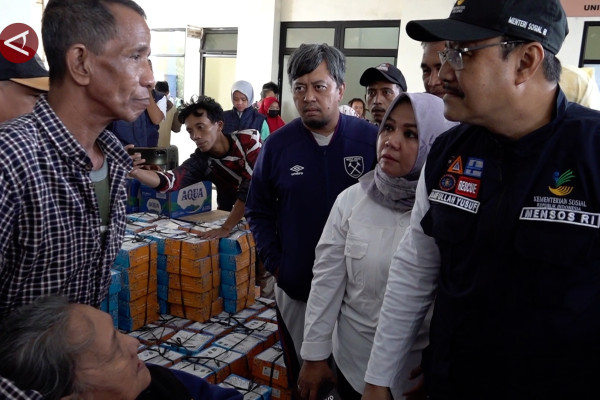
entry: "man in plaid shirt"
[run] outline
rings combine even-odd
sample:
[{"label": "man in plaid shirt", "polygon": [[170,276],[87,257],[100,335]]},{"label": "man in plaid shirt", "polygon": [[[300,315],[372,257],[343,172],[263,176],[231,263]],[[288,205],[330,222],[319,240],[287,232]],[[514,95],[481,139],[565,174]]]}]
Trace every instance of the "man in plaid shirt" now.
[{"label": "man in plaid shirt", "polygon": [[[126,195],[124,181],[132,166],[130,158],[112,133],[104,129],[111,121],[118,119],[135,120],[149,104],[148,89],[155,85],[148,61],[150,50],[150,35],[143,10],[132,0],[50,0],[45,8],[42,24],[42,36],[50,70],[50,91],[38,100],[33,112],[0,124],[0,319],[20,305],[32,302],[37,297],[52,293],[63,293],[71,301],[98,306],[106,294],[110,280],[110,268],[120,247],[124,232]],[[42,398],[26,388],[17,389],[9,380],[0,377],[0,396],[11,399]]]}]

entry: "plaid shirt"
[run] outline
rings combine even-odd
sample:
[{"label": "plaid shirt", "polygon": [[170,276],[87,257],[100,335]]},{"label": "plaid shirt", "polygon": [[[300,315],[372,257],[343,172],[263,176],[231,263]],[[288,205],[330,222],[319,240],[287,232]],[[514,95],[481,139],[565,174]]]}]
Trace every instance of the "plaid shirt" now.
[{"label": "plaid shirt", "polygon": [[15,400],[41,400],[44,398],[39,393],[30,390],[26,391],[22,391],[15,386],[13,382],[6,379],[0,377],[0,399]]},{"label": "plaid shirt", "polygon": [[[29,303],[41,295],[53,293],[64,293],[71,301],[98,306],[107,293],[110,280],[110,268],[120,247],[124,235],[126,194],[124,181],[131,166],[131,160],[114,135],[105,129],[96,140],[108,164],[108,177],[110,181],[110,220],[103,245],[101,238],[101,220],[94,185],[90,179],[91,161],[83,148],[61,122],[42,95],[31,114],[0,124],[0,318],[18,306]],[[42,397],[34,392],[21,392],[12,382],[0,377],[0,397],[11,399],[37,399]]]},{"label": "plaid shirt", "polygon": [[84,150],[51,109],[45,98],[41,97],[31,114],[0,124],[0,318],[20,305],[29,303],[42,294],[62,293],[72,301],[97,306],[106,295],[110,281],[110,268],[120,247],[124,233],[126,195],[125,178],[131,167],[131,160],[113,134],[106,130],[101,133],[97,140],[108,164],[108,177],[110,181],[110,219],[104,245],[101,240],[101,220],[94,185],[90,179],[91,161]]}]

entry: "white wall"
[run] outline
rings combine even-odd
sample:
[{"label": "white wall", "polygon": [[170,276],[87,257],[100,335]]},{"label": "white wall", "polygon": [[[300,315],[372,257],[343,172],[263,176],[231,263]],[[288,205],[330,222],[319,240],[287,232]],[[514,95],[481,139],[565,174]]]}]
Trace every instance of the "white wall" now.
[{"label": "white wall", "polygon": [[[42,9],[41,0],[21,0],[17,1],[13,0],[0,0],[0,32],[7,26],[17,22],[27,24],[34,30],[38,37],[39,45],[39,49],[41,50],[43,47],[41,35],[41,21]],[[44,60],[43,51],[39,51],[40,55]]]},{"label": "white wall", "polygon": [[[277,56],[279,40],[279,16],[281,0],[254,0],[250,1],[236,0],[201,1],[195,0],[172,0],[167,3],[150,0],[136,0],[146,11],[149,28],[169,27],[174,28],[185,27],[189,25],[206,28],[238,28],[237,68],[235,80],[247,80],[252,84],[255,90],[255,98],[264,83],[276,79],[278,63]],[[226,109],[231,105],[222,105]]]},{"label": "white wall", "polygon": [[600,18],[588,18],[572,17],[568,18],[569,32],[558,55],[558,57],[562,63],[567,64],[578,65],[580,57],[582,38],[583,40],[583,33],[584,23],[587,21],[600,21]]}]

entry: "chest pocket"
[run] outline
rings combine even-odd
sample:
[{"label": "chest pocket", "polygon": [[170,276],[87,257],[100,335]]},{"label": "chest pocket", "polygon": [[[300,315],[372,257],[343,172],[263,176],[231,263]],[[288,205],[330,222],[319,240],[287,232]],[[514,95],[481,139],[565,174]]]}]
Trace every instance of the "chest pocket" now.
[{"label": "chest pocket", "polygon": [[594,259],[596,264],[600,258],[600,231],[599,227],[578,226],[573,224],[556,222],[540,221],[526,221],[520,220],[515,236],[514,245],[518,252],[525,258],[538,261],[549,266],[559,266],[573,268],[582,265],[590,264]]},{"label": "chest pocket", "polygon": [[401,227],[379,227],[362,225],[359,229],[351,230],[348,234],[344,252],[346,259],[346,266],[349,279],[348,286],[350,291],[361,291],[367,297],[375,301],[382,298],[387,281],[392,256],[397,248],[400,237]]}]

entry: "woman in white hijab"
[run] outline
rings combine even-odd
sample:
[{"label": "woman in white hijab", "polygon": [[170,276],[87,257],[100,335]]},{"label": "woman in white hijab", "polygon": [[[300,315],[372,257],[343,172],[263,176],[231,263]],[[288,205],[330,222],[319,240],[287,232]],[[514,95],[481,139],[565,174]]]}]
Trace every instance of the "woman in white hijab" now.
[{"label": "woman in white hijab", "polygon": [[[298,381],[298,390],[302,398],[308,398],[322,386],[333,380],[337,380],[337,389],[342,399],[360,399],[364,386],[364,377],[377,325],[379,312],[382,305],[390,263],[393,254],[410,221],[410,215],[414,203],[417,182],[428,153],[436,137],[456,124],[443,117],[443,101],[437,97],[426,93],[403,93],[392,102],[380,126],[377,145],[377,164],[374,170],[361,177],[358,183],[345,190],[337,198],[317,246],[311,290],[306,309],[304,336],[301,352],[304,361]],[[427,345],[428,326],[423,326],[413,350],[410,369],[420,365],[421,350]],[[410,371],[406,370],[406,379],[391,390],[395,399],[400,399],[403,392],[409,390],[414,383],[408,381]],[[327,363],[332,353],[337,369],[337,379]]]}]

